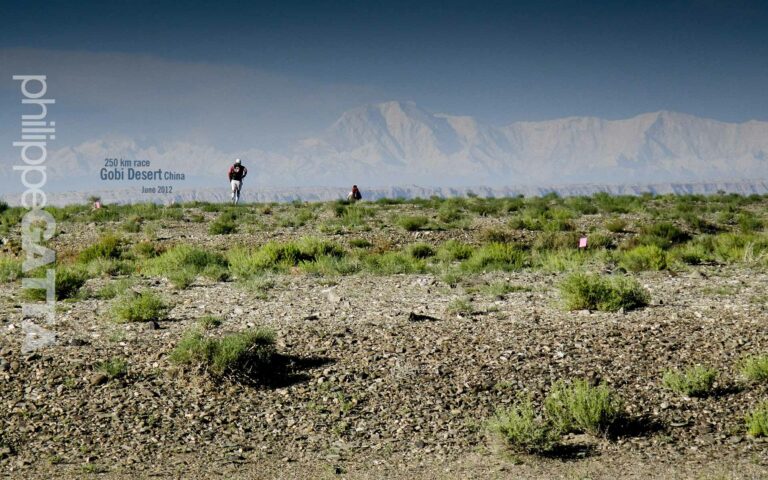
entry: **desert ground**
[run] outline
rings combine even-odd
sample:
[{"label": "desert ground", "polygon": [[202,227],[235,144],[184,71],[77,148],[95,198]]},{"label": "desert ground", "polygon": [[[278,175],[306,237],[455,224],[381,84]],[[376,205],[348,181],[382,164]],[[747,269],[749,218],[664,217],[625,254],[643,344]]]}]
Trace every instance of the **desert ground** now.
[{"label": "desert ground", "polygon": [[26,350],[21,304],[40,301],[41,291],[22,289],[20,277],[45,275],[37,270],[22,274],[21,209],[0,205],[0,476],[11,478],[398,478],[409,479],[520,478],[674,478],[719,479],[768,478],[768,236],[767,197],[718,194],[711,196],[468,198],[274,204],[207,204],[74,206],[48,209],[57,220],[57,234],[47,244],[56,251],[56,321],[44,327],[56,333],[56,343]]}]

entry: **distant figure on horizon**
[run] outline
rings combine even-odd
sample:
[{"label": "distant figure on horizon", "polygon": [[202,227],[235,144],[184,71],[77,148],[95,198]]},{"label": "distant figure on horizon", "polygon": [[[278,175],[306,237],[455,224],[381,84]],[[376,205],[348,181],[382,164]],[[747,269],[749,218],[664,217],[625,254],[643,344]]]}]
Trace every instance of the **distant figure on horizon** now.
[{"label": "distant figure on horizon", "polygon": [[352,189],[349,193],[347,197],[348,202],[349,201],[358,201],[362,199],[362,195],[359,189],[358,189],[357,185],[353,185]]},{"label": "distant figure on horizon", "polygon": [[246,167],[242,165],[241,159],[237,158],[229,170],[228,177],[230,182],[232,193],[232,203],[236,204],[239,202],[242,183],[248,172]]}]

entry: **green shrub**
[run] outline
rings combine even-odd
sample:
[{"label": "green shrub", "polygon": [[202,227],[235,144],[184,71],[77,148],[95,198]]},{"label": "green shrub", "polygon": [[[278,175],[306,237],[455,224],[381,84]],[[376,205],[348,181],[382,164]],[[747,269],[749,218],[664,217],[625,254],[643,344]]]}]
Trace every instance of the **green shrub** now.
[{"label": "green shrub", "polygon": [[687,243],[675,248],[671,252],[672,256],[689,265],[699,265],[712,260],[712,253],[702,244]]},{"label": "green shrub", "polygon": [[218,212],[224,209],[225,205],[224,204],[208,203],[204,203],[201,207],[202,211],[207,212]]},{"label": "green shrub", "polygon": [[768,355],[758,355],[745,358],[740,365],[740,371],[743,376],[749,380],[755,382],[768,382]]},{"label": "green shrub", "polygon": [[364,207],[359,203],[351,203],[345,200],[339,200],[330,204],[329,207],[334,216],[338,220],[331,222],[331,225],[340,225],[346,227],[366,227],[368,218],[374,217],[376,213],[374,209]]},{"label": "green shrub", "polygon": [[88,215],[87,220],[93,222],[100,223],[104,223],[113,221],[117,221],[120,219],[121,213],[119,206],[113,205],[103,205],[100,209],[96,209],[89,212]]},{"label": "green shrub", "polygon": [[168,279],[174,287],[180,290],[184,290],[194,283],[197,276],[196,271],[192,268],[187,267],[183,268],[180,268],[172,272],[168,273]]},{"label": "green shrub", "polygon": [[590,215],[598,213],[599,211],[597,207],[589,197],[577,196],[566,198],[565,204],[569,207],[578,212],[585,215]]},{"label": "green shrub", "polygon": [[463,277],[462,273],[453,268],[446,268],[440,275],[440,279],[445,283],[452,288],[458,285],[461,281]]},{"label": "green shrub", "polygon": [[375,255],[368,255],[364,257],[366,269],[372,273],[382,275],[403,274],[424,273],[426,269],[425,261],[400,252],[386,252],[386,253]]},{"label": "green shrub", "polygon": [[161,253],[161,252],[157,245],[149,241],[142,241],[134,244],[133,248],[133,252],[138,256],[144,258],[151,258],[155,257]]},{"label": "green shrub", "polygon": [[623,404],[620,398],[605,385],[593,386],[583,380],[578,380],[568,385],[561,381],[556,383],[545,400],[544,406],[547,417],[560,433],[585,432],[596,435],[606,433],[623,414]]},{"label": "green shrub", "polygon": [[544,222],[541,227],[541,230],[548,232],[571,231],[575,229],[575,226],[571,220],[567,219],[560,218],[556,218]]},{"label": "green shrub", "polygon": [[413,258],[423,259],[427,258],[432,257],[436,254],[435,249],[431,245],[424,243],[416,243],[408,246],[408,252]]},{"label": "green shrub", "polygon": [[608,220],[605,224],[605,228],[609,231],[615,233],[624,233],[627,226],[627,222],[623,219],[616,217]]},{"label": "green shrub", "polygon": [[210,234],[219,235],[231,234],[237,232],[237,224],[231,219],[220,218],[215,221],[211,223],[208,230]]},{"label": "green shrub", "polygon": [[609,249],[614,248],[614,242],[611,236],[598,233],[593,233],[588,236],[588,248],[591,250],[602,248]]},{"label": "green shrub", "polygon": [[743,212],[737,216],[736,221],[742,233],[751,233],[757,231],[762,230],[764,224],[762,220],[754,214],[750,212]]},{"label": "green shrub", "polygon": [[256,298],[267,299],[267,292],[276,286],[275,280],[270,277],[257,277],[253,276],[238,279],[237,285],[242,288],[255,294]]},{"label": "green shrub", "polygon": [[506,243],[515,239],[512,233],[508,231],[494,228],[488,228],[490,229],[483,230],[480,234],[480,241],[487,243]]},{"label": "green shrub", "polygon": [[106,275],[110,276],[123,275],[127,275],[133,273],[134,269],[134,262],[130,260],[121,260],[109,258],[95,258],[82,266],[88,277],[96,277]]},{"label": "green shrub", "polygon": [[756,437],[763,437],[768,436],[768,401],[764,401],[756,408],[746,416],[747,430],[749,435]]},{"label": "green shrub", "polygon": [[222,318],[210,315],[206,315],[198,319],[198,324],[205,330],[209,330],[214,329],[218,327],[222,324]]},{"label": "green shrub", "polygon": [[396,223],[402,228],[407,231],[415,231],[427,229],[429,223],[429,219],[424,216],[404,216],[397,219]]},{"label": "green shrub", "polygon": [[475,311],[474,307],[468,299],[458,298],[451,301],[447,307],[446,312],[453,315],[468,316],[472,315]]},{"label": "green shrub", "polygon": [[99,362],[96,366],[96,370],[104,374],[110,379],[114,379],[122,377],[127,374],[128,364],[124,358],[114,357],[110,359],[102,362]]},{"label": "green shrub", "polygon": [[502,204],[494,198],[482,198],[476,197],[466,203],[466,208],[470,211],[482,217],[484,217],[498,214],[501,208]]},{"label": "green shrub", "polygon": [[140,216],[132,215],[120,226],[125,231],[131,233],[137,233],[141,231],[143,220]]},{"label": "green shrub", "polygon": [[350,246],[356,248],[366,249],[372,247],[373,245],[371,242],[363,238],[354,238],[349,241]]},{"label": "green shrub", "polygon": [[682,243],[690,239],[689,235],[673,224],[666,222],[660,222],[643,228],[642,233],[637,240],[641,245],[655,245],[662,249],[667,249],[676,244]]},{"label": "green shrub", "polygon": [[551,423],[536,414],[530,398],[518,401],[506,410],[497,412],[493,419],[489,423],[489,429],[500,436],[512,449],[534,454],[545,453],[554,449],[559,439],[559,433],[552,427]]},{"label": "green shrub", "polygon": [[22,261],[12,257],[0,256],[0,283],[12,282],[21,277],[22,273]]},{"label": "green shrub", "polygon": [[192,283],[197,275],[203,275],[217,281],[226,277],[228,264],[226,259],[223,255],[186,244],[181,244],[170,249],[158,256],[147,261],[142,273],[148,275],[166,276],[175,285],[180,288],[185,288]]},{"label": "green shrub", "polygon": [[135,322],[143,322],[153,320],[164,320],[171,307],[161,298],[149,290],[122,298],[113,306],[112,312],[113,316],[118,323]]},{"label": "green shrub", "polygon": [[275,335],[272,330],[260,328],[239,333],[231,334],[218,338],[207,338],[198,330],[189,331],[182,338],[170,355],[170,360],[177,364],[203,370],[216,378],[251,379],[255,376],[266,374],[275,351],[274,347]]},{"label": "green shrub", "polygon": [[108,283],[94,294],[94,298],[105,299],[111,299],[121,295],[125,294],[132,285],[133,281],[129,279],[122,279],[118,280],[112,281]]},{"label": "green shrub", "polygon": [[553,232],[542,232],[536,236],[533,245],[533,250],[568,250],[573,251],[577,249],[580,236],[575,233]]},{"label": "green shrub", "polygon": [[79,253],[78,260],[81,263],[87,263],[96,259],[119,259],[122,254],[122,249],[121,240],[113,235],[110,234],[100,237],[99,241]]},{"label": "green shrub", "polygon": [[302,208],[292,214],[292,216],[289,212],[288,216],[283,217],[278,220],[278,225],[282,227],[288,227],[297,228],[306,225],[310,221],[314,219],[315,217],[312,211],[308,209]]},{"label": "green shrub", "polygon": [[509,227],[516,230],[522,230],[539,231],[544,229],[544,221],[539,218],[523,215],[519,216],[516,216],[510,219],[508,223]]},{"label": "green shrub", "polygon": [[346,255],[344,249],[336,243],[312,237],[304,237],[297,241],[279,242],[270,242],[257,249],[234,248],[227,253],[227,257],[230,267],[230,271],[240,278],[244,278],[269,272],[285,271],[292,267],[316,262],[326,257],[340,259]]},{"label": "green shrub", "polygon": [[440,260],[446,262],[450,262],[462,260],[465,260],[471,257],[474,251],[474,247],[464,243],[451,239],[440,245],[438,249],[437,255]]},{"label": "green shrub", "polygon": [[478,272],[499,270],[506,271],[514,271],[522,269],[526,262],[528,256],[518,246],[511,244],[490,243],[475,249],[469,259],[462,264],[462,269],[469,272]]},{"label": "green shrub", "polygon": [[464,214],[457,206],[446,203],[438,209],[437,218],[440,222],[447,223],[452,223],[460,221],[464,219]]},{"label": "green shrub", "polygon": [[581,269],[585,263],[589,261],[593,256],[585,252],[574,249],[567,250],[562,248],[561,250],[546,250],[534,252],[532,259],[534,267],[545,271],[556,272],[572,271]]},{"label": "green shrub", "polygon": [[700,216],[696,215],[692,213],[686,213],[682,217],[690,229],[694,230],[700,233],[716,233],[718,229],[717,226],[707,221]]},{"label": "green shrub", "polygon": [[608,213],[618,213],[616,214],[629,213],[638,210],[643,204],[643,198],[634,196],[624,195],[613,195],[602,192],[593,195],[592,200],[598,207],[601,211]]},{"label": "green shrub", "polygon": [[642,245],[627,251],[623,252],[618,263],[627,270],[635,272],[644,271],[659,271],[667,268],[667,253],[656,245]]},{"label": "green shrub", "polygon": [[623,308],[627,310],[639,308],[648,304],[649,298],[648,294],[635,279],[623,277],[602,277],[598,275],[594,275],[579,273],[575,273],[568,276],[560,285],[560,291],[567,309],[572,310],[587,309],[605,311],[617,311]]},{"label": "green shrub", "polygon": [[[87,272],[81,267],[67,267],[57,266],[55,269],[55,296],[56,300],[62,300],[76,297],[81,288],[85,283],[88,278]],[[47,293],[45,289],[30,289],[23,290],[23,295],[26,299],[42,301],[46,300]],[[37,276],[44,277],[47,273],[43,271]]]},{"label": "green shrub", "polygon": [[669,370],[663,376],[662,382],[665,387],[680,394],[690,397],[702,397],[710,394],[718,374],[717,370],[697,365],[682,372]]}]

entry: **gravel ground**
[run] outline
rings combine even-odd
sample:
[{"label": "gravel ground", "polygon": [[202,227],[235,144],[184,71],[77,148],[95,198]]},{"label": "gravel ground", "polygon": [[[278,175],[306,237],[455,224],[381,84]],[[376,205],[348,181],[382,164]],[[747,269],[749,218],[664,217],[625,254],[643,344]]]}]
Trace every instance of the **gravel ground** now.
[{"label": "gravel ground", "polygon": [[[264,297],[230,283],[201,280],[184,291],[173,290],[165,279],[140,279],[135,288],[150,287],[174,303],[168,319],[154,324],[114,324],[109,317],[112,299],[60,303],[57,324],[58,345],[27,355],[21,355],[19,286],[5,285],[0,297],[0,475],[16,478],[65,478],[100,473],[107,478],[696,478],[768,478],[768,442],[745,436],[744,414],[768,396],[768,385],[749,385],[739,378],[735,364],[745,355],[768,353],[767,274],[742,268],[703,266],[677,273],[647,273],[636,276],[651,293],[652,306],[628,313],[570,312],[560,309],[556,286],[564,275],[529,271],[478,275],[454,289],[431,275],[353,276],[330,279],[297,274],[279,275]],[[529,393],[539,402],[555,380],[585,378],[611,385],[623,398],[634,427],[613,439],[571,435],[564,440],[572,452],[552,459],[511,454],[488,435],[485,423],[496,410],[512,403],[519,393]],[[218,315],[225,321],[216,331],[228,332],[269,325],[277,332],[278,363],[284,374],[267,386],[212,382],[171,365],[167,357],[182,334],[203,315]],[[664,370],[700,363],[720,370],[716,394],[703,399],[682,397],[660,387]],[[182,225],[159,232],[160,241],[189,241],[214,246],[234,239],[204,235],[200,226]],[[95,363],[117,356],[128,359],[128,376],[108,381],[97,374]],[[63,250],[96,235],[96,228],[67,226],[59,241]],[[518,286],[520,290],[498,298],[472,288],[500,280]],[[469,300],[475,312],[459,316],[447,308],[457,298]],[[389,235],[395,243],[413,241],[417,234]],[[248,239],[254,243],[282,236],[264,233]],[[87,285],[95,289],[107,280],[91,279]],[[388,237],[387,231],[369,235]]]}]

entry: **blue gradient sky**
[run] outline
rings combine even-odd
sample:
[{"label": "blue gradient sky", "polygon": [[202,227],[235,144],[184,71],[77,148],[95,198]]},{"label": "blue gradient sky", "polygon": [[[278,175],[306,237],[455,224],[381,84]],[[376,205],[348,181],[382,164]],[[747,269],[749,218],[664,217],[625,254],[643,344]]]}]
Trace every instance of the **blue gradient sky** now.
[{"label": "blue gradient sky", "polygon": [[249,2],[177,2],[3,1],[0,45],[51,49],[141,53],[188,61],[245,65],[314,82],[370,85],[395,98],[412,99],[430,109],[447,110],[476,115],[495,122],[577,115],[621,117],[645,111],[672,109],[726,120],[765,119],[768,114],[768,3],[762,1],[689,0],[665,2],[634,1],[414,2]]},{"label": "blue gradient sky", "polygon": [[[363,103],[395,99],[411,100],[432,111],[471,115],[494,124],[578,115],[623,118],[650,111],[673,110],[727,121],[768,120],[768,2],[755,0],[595,1],[447,2],[294,2],[197,1],[43,2],[2,0],[0,10],[0,64],[3,71],[0,100],[18,103],[16,87],[8,78],[20,68],[51,71],[51,93],[59,99],[59,113],[68,117],[62,140],[69,143],[115,133],[151,139],[155,135],[202,138],[215,145],[234,144],[247,134],[256,148],[272,148],[327,127],[342,111]],[[15,106],[0,116],[2,122],[19,116]]]}]

